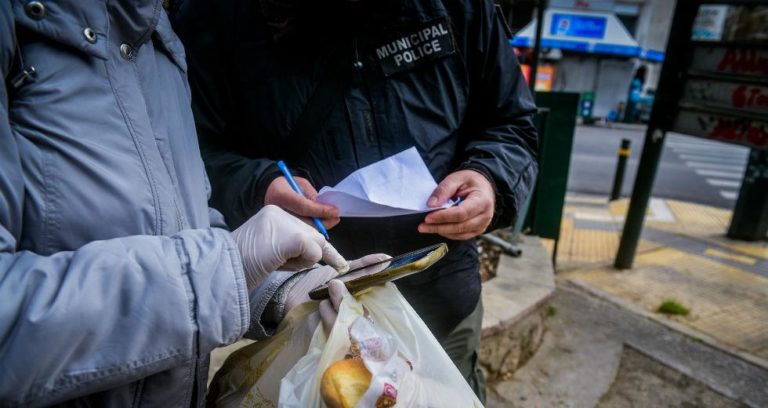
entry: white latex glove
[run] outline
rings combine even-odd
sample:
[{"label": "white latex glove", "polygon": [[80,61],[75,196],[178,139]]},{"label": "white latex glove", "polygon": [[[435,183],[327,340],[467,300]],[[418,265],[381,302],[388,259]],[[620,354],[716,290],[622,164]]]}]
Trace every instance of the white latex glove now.
[{"label": "white latex glove", "polygon": [[241,253],[248,290],[253,290],[272,272],[278,269],[285,270],[298,270],[310,267],[322,259],[336,270],[345,271],[349,270],[349,264],[318,231],[276,206],[268,205],[231,233]]},{"label": "white latex glove", "polygon": [[[290,290],[286,298],[285,307],[286,313],[294,307],[305,302],[310,301],[309,294],[310,291],[336,277],[338,273],[335,269],[328,266],[324,266],[313,269],[300,278]],[[349,268],[353,270],[391,258],[388,254],[371,254],[349,262]],[[377,272],[386,268],[389,262],[377,265],[355,272],[355,274],[368,274]]]},{"label": "white latex glove", "polygon": [[349,293],[343,282],[339,280],[335,279],[329,282],[329,290],[330,298],[320,302],[319,307],[319,312],[323,326],[327,333],[330,333],[337,317],[339,308],[345,295]]}]

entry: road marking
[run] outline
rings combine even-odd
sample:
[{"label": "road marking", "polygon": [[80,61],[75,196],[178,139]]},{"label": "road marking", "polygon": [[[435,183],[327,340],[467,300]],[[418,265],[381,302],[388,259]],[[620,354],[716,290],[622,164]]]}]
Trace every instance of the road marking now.
[{"label": "road marking", "polygon": [[678,134],[670,134],[669,139],[674,142],[679,143],[704,144],[718,144],[723,145],[723,143],[713,140],[697,137],[692,137],[684,135]]},{"label": "road marking", "polygon": [[742,173],[730,172],[711,170],[695,169],[694,171],[698,174],[702,176],[709,176],[726,178],[730,178],[741,179],[743,175]]},{"label": "road marking", "polygon": [[687,146],[708,146],[720,148],[725,149],[737,149],[746,148],[741,146],[732,144],[709,140],[699,139],[683,139],[671,137],[667,143],[672,145]]},{"label": "road marking", "polygon": [[593,213],[577,212],[573,212],[572,215],[575,220],[591,221],[596,222],[607,222],[622,221],[624,217],[615,217],[608,215],[597,214]]},{"label": "road marking", "polygon": [[689,145],[711,145],[715,143],[703,140],[693,140],[670,137],[670,139],[668,143],[672,144]]},{"label": "road marking", "polygon": [[714,163],[703,162],[691,161],[686,161],[685,164],[690,167],[695,167],[715,169],[728,170],[743,172],[745,166]]},{"label": "road marking", "polygon": [[737,192],[733,191],[719,191],[720,195],[725,198],[730,200],[734,200],[737,198],[738,194]]},{"label": "road marking", "polygon": [[652,221],[665,222],[675,222],[675,218],[672,212],[666,204],[662,199],[651,198],[649,205],[651,210],[651,215],[647,219]]},{"label": "road marking", "polygon": [[681,137],[676,135],[671,135],[669,138],[670,142],[684,144],[706,144],[708,145],[713,144],[717,144],[717,142],[712,141],[700,138]]},{"label": "road marking", "polygon": [[[677,221],[671,210],[663,199],[651,198],[646,213],[646,221],[651,221],[667,223],[671,223]],[[591,211],[580,211],[576,210],[568,213],[575,220],[608,223],[624,223],[625,216],[617,216]],[[607,202],[603,199],[603,203]]]},{"label": "road marking", "polygon": [[709,248],[704,251],[704,254],[715,257],[729,260],[741,263],[747,265],[756,265],[756,259],[747,256],[731,254],[726,252],[721,251],[711,248]]},{"label": "road marking", "polygon": [[723,151],[710,148],[695,149],[681,148],[676,148],[672,147],[671,150],[679,154],[691,154],[698,155],[698,154],[711,156],[726,157],[747,157],[749,153],[740,151]]},{"label": "road marking", "polygon": [[690,151],[687,150],[683,151],[672,149],[673,152],[679,155],[687,155],[703,157],[703,158],[715,160],[725,159],[736,160],[745,160],[748,158],[748,154],[744,153],[729,153],[714,151],[712,150]]},{"label": "road marking", "polygon": [[709,184],[713,186],[722,187],[731,187],[736,188],[740,187],[741,183],[740,181],[727,180],[717,179],[710,179],[708,178],[704,180]]},{"label": "road marking", "polygon": [[721,146],[713,145],[693,145],[681,144],[673,142],[669,142],[668,145],[673,149],[678,150],[703,150],[736,153],[740,154],[748,152],[747,150],[740,148],[725,147]]},{"label": "road marking", "polygon": [[707,156],[696,154],[697,155],[685,154],[680,154],[679,158],[685,161],[708,161],[721,162],[736,165],[741,164],[745,164],[747,160],[746,156],[743,158],[730,157],[716,156]]},{"label": "road marking", "polygon": [[608,201],[607,197],[599,196],[574,195],[570,194],[566,196],[566,203],[569,204],[583,203],[588,204],[594,204],[607,205]]}]

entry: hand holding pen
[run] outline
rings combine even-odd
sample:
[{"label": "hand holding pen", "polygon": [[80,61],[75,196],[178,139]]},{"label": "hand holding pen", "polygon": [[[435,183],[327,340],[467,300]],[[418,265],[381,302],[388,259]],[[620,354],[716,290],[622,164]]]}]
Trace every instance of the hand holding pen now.
[{"label": "hand holding pen", "polygon": [[332,206],[318,203],[313,200],[318,193],[308,180],[297,176],[292,176],[296,184],[303,193],[303,196],[298,194],[291,186],[286,177],[278,177],[269,185],[264,198],[264,205],[273,204],[299,217],[312,218],[319,218],[324,228],[328,230],[338,224],[340,220],[338,210]]}]

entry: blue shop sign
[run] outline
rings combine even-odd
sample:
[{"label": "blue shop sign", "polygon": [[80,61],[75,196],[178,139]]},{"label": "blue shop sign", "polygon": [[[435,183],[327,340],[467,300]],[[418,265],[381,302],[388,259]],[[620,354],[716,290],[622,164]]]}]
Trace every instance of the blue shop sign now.
[{"label": "blue shop sign", "polygon": [[552,16],[550,34],[554,35],[601,39],[605,36],[607,21],[606,17],[569,14],[554,13]]}]

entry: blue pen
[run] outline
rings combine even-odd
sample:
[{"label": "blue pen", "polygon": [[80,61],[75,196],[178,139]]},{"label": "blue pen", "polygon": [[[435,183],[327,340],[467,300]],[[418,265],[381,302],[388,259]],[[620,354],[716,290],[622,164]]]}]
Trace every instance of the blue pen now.
[{"label": "blue pen", "polygon": [[[277,165],[293,190],[299,194],[300,196],[305,197],[303,192],[299,186],[296,182],[286,164],[282,160],[277,162]],[[328,240],[330,240],[329,234],[323,225],[320,219],[316,217],[312,217],[313,221],[318,231]]]}]

